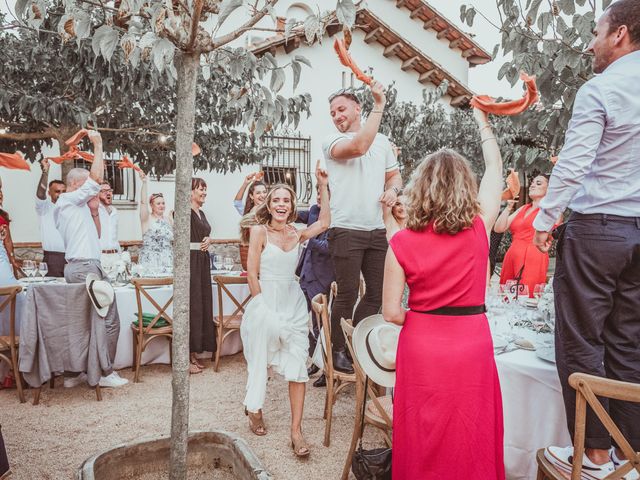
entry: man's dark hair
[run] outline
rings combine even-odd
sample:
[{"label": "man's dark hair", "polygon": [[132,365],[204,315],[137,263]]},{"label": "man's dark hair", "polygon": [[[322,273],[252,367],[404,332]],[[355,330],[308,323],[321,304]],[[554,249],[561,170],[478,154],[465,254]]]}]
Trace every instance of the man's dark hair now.
[{"label": "man's dark hair", "polygon": [[59,180],[53,180],[49,182],[48,186],[49,188],[56,184],[66,185],[65,184],[63,181]]},{"label": "man's dark hair", "polygon": [[606,11],[609,23],[609,34],[623,25],[627,26],[628,31],[631,42],[640,49],[640,0],[618,0],[609,6]]}]

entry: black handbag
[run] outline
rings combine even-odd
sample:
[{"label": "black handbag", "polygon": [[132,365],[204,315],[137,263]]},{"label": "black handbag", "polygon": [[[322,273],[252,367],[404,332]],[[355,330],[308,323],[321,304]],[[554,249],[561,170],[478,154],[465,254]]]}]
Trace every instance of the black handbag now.
[{"label": "black handbag", "polygon": [[366,377],[364,390],[365,394],[361,417],[361,429],[359,443],[358,447],[353,456],[351,468],[352,472],[357,480],[391,480],[392,452],[392,448],[380,448],[367,450],[363,449],[362,442],[366,404],[366,399],[368,383],[368,377]]}]

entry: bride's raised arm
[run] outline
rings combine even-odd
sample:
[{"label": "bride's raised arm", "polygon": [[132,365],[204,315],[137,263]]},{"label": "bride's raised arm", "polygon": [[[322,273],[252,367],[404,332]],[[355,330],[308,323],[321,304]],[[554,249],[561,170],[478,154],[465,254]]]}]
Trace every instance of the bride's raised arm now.
[{"label": "bride's raised arm", "polygon": [[320,160],[317,161],[315,174],[320,194],[320,212],[318,220],[314,223],[306,228],[300,231],[299,241],[301,243],[320,234],[329,228],[331,221],[331,215],[329,202],[328,179],[328,174],[326,170],[320,168]]}]

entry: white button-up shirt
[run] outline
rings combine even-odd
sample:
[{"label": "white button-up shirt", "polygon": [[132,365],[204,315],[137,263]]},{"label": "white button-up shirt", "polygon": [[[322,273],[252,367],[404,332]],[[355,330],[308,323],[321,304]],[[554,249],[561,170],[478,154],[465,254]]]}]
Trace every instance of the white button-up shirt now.
[{"label": "white button-up shirt", "polygon": [[568,205],[573,211],[585,214],[599,213],[631,217],[640,217],[640,96],[637,89],[640,84],[640,51],[636,51],[622,57],[614,62],[601,74],[591,79],[580,88],[575,99],[572,116],[565,138],[565,142],[550,180],[547,194],[540,203],[540,210],[533,224],[537,231],[549,231]]},{"label": "white button-up shirt", "polygon": [[43,200],[36,197],[36,212],[40,220],[40,229],[42,240],[42,247],[43,251],[64,253],[65,249],[63,239],[59,231],[57,230],[54,217],[54,210],[57,206],[48,197]]},{"label": "white button-up shirt", "polygon": [[99,236],[89,208],[87,205],[88,201],[99,193],[101,186],[89,177],[80,188],[72,192],[67,192],[60,195],[54,210],[54,216],[57,228],[63,239],[65,247],[65,256],[66,260],[79,259],[92,259],[99,260],[101,255]]},{"label": "white button-up shirt", "polygon": [[101,203],[99,207],[99,215],[101,226],[100,245],[102,250],[119,250],[120,246],[118,240],[118,212],[115,207],[111,206],[111,212],[109,212],[105,206]]}]

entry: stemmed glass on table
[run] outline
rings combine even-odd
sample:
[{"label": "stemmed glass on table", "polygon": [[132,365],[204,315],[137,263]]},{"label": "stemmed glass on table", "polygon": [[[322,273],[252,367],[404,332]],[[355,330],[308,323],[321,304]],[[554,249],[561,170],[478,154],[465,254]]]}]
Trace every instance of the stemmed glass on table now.
[{"label": "stemmed glass on table", "polygon": [[223,265],[225,270],[230,271],[232,271],[234,267],[235,262],[234,262],[233,258],[229,257],[225,257],[223,261]]},{"label": "stemmed glass on table", "polygon": [[31,278],[35,275],[37,270],[35,262],[31,260],[24,260],[22,265],[22,269],[27,276],[27,278]]},{"label": "stemmed glass on table", "polygon": [[43,280],[46,276],[48,272],[48,267],[47,263],[43,262],[40,262],[38,268],[38,269]]},{"label": "stemmed glass on table", "polygon": [[223,265],[224,265],[223,261],[223,257],[220,255],[213,255],[212,260],[214,268],[214,270],[219,271],[223,269]]}]

